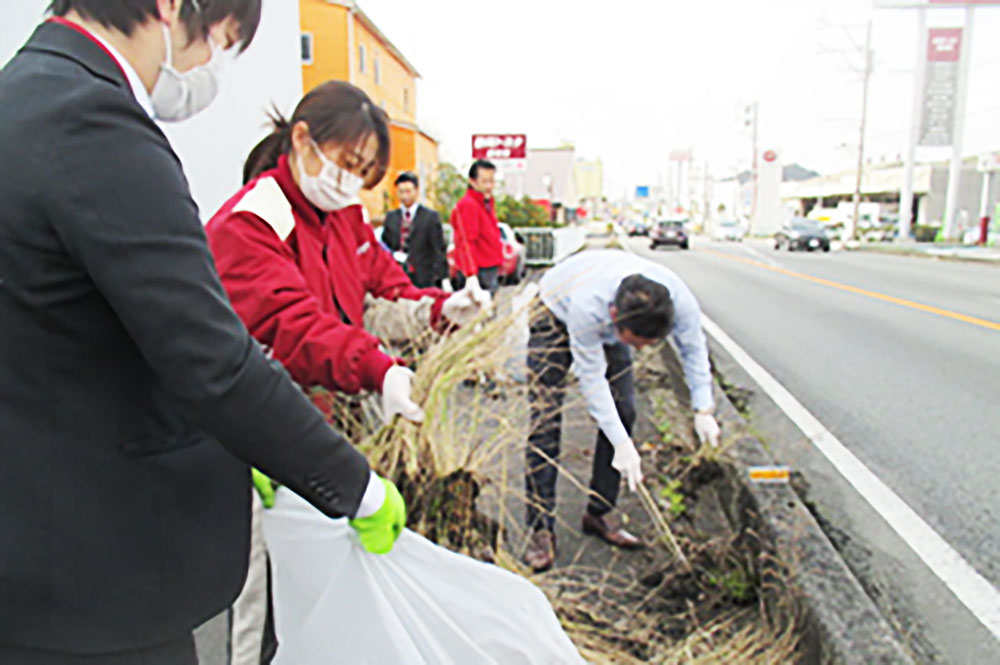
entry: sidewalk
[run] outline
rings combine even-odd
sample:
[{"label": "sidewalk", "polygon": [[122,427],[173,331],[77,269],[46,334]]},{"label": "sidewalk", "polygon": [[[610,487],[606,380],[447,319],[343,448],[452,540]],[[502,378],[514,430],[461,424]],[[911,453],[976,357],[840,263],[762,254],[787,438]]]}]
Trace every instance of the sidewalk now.
[{"label": "sidewalk", "polygon": [[893,243],[863,243],[851,251],[858,251],[873,252],[905,256],[917,256],[921,257],[993,263],[1000,266],[1000,248],[926,243],[897,244]]}]

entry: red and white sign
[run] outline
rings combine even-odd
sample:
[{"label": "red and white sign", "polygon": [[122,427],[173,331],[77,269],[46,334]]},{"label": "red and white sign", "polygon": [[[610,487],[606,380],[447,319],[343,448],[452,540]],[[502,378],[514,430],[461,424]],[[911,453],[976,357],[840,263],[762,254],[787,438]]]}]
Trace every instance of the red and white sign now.
[{"label": "red and white sign", "polygon": [[774,162],[777,158],[777,153],[772,150],[768,150],[763,153],[762,157],[765,162]]},{"label": "red and white sign", "polygon": [[527,147],[526,134],[474,134],[472,138],[472,159],[499,160],[524,160],[527,156]]},{"label": "red and white sign", "polygon": [[929,30],[928,47],[928,62],[958,62],[960,58],[961,48],[962,28],[933,28]]},{"label": "red and white sign", "polygon": [[981,172],[1000,172],[1000,152],[993,153],[980,156],[978,162],[978,170]]},{"label": "red and white sign", "polygon": [[959,70],[963,44],[963,28],[929,28],[927,40],[927,57],[924,70],[924,88],[923,93],[921,127],[919,146],[940,147],[951,146],[953,142],[955,116],[958,96]]}]

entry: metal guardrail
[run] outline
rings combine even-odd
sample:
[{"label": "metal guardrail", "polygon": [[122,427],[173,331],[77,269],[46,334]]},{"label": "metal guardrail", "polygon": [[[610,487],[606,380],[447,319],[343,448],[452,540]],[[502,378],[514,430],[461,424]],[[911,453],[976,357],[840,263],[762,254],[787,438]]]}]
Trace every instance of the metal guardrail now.
[{"label": "metal guardrail", "polygon": [[586,228],[576,226],[559,228],[543,228],[521,227],[513,230],[523,238],[526,250],[526,265],[533,267],[551,266],[579,250],[586,242]]}]

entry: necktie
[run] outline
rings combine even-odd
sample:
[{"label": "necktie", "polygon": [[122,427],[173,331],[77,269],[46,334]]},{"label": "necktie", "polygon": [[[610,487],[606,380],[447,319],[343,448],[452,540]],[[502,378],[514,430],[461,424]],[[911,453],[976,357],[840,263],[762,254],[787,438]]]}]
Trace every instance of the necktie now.
[{"label": "necktie", "polygon": [[406,251],[408,238],[411,224],[411,218],[410,209],[404,210],[403,221],[400,234],[400,246],[403,251]]}]

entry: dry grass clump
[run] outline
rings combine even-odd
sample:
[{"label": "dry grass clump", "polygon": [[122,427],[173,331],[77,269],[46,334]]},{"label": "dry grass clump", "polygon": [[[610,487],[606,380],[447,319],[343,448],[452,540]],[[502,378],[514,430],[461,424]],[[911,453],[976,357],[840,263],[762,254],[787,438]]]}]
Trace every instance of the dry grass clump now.
[{"label": "dry grass clump", "polygon": [[[644,487],[640,497],[671,563],[668,569],[645,581],[616,571],[613,561],[602,568],[571,566],[532,576],[519,561],[520,552],[513,547],[525,532],[520,515],[525,501],[521,477],[508,477],[508,457],[525,454],[524,403],[514,398],[522,389],[510,380],[507,370],[512,357],[523,361],[523,335],[510,335],[513,327],[523,327],[532,302],[503,315],[484,316],[476,323],[443,338],[425,331],[411,338],[404,351],[420,350],[415,358],[414,399],[425,407],[426,420],[419,426],[400,419],[383,427],[377,399],[355,400],[326,399],[334,422],[349,432],[378,472],[396,481],[408,503],[408,526],[442,546],[501,566],[531,578],[547,595],[567,632],[585,658],[592,663],[717,664],[772,665],[794,663],[797,638],[791,625],[773,625],[765,620],[754,595],[744,604],[721,602],[730,570],[745,568],[727,565],[727,547],[697,546],[675,532],[654,494]],[[488,487],[493,504],[489,517],[483,511],[481,494]]]}]

